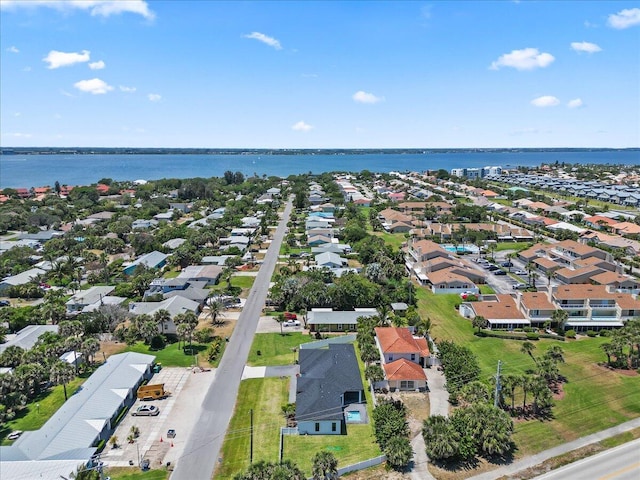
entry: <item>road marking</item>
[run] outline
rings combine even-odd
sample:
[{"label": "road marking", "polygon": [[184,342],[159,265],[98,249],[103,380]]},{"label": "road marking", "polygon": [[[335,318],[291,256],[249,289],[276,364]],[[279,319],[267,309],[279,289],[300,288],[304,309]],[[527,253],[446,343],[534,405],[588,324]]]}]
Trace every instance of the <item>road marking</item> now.
[{"label": "road marking", "polygon": [[607,475],[599,478],[599,480],[610,480],[615,478],[619,475],[631,471],[636,468],[640,467],[640,462],[636,462],[635,464],[630,465],[625,468],[621,469],[617,471]]}]

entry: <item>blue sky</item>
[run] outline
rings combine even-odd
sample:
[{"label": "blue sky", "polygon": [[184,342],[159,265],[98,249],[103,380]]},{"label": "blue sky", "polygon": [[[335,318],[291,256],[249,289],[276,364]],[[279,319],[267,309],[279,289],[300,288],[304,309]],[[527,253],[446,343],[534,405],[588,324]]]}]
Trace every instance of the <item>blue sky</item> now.
[{"label": "blue sky", "polygon": [[592,1],[408,1],[282,1],[110,1],[0,0],[1,59],[0,66],[0,142],[2,146],[357,148],[570,147],[639,147],[640,141],[640,2]]}]

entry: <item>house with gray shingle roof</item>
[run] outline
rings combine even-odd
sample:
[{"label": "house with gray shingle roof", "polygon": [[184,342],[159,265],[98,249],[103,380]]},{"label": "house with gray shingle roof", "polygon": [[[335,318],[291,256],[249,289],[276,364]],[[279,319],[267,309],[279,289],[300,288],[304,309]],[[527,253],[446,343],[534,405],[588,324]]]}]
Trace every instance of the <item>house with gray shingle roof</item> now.
[{"label": "house with gray shingle roof", "polygon": [[296,416],[299,434],[320,435],[320,434],[333,435],[346,434],[348,412],[354,411],[360,412],[360,422],[366,421],[366,409],[362,409],[361,405],[366,402],[363,384],[353,344],[329,344],[328,349],[301,349],[299,353],[300,373],[296,388]]}]

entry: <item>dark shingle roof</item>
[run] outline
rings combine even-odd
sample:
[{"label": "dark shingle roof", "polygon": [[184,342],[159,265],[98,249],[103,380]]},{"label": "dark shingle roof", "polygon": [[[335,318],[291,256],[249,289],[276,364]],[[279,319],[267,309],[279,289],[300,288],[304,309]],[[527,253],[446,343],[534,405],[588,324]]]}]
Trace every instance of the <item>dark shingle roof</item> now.
[{"label": "dark shingle roof", "polygon": [[297,421],[312,420],[343,420],[342,403],[342,395],[346,392],[355,392],[363,390],[363,386],[353,344],[330,344],[328,349],[300,349],[300,377],[297,382],[296,417]]}]

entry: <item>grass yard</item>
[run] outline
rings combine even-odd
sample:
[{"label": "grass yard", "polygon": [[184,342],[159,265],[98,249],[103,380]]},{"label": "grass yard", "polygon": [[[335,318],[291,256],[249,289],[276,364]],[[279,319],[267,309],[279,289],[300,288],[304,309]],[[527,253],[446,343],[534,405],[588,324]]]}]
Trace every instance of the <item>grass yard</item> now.
[{"label": "grass yard", "polygon": [[373,231],[372,234],[381,238],[390,246],[395,249],[400,249],[403,243],[405,243],[409,240],[406,238],[404,233],[393,234],[385,232]]},{"label": "grass yard", "polygon": [[[10,445],[14,442],[5,439],[13,430],[30,431],[38,430],[65,402],[63,385],[58,385],[26,405],[20,412],[16,418],[7,422],[0,427],[0,438],[2,441],[1,445]],[[66,386],[68,398],[84,383],[88,376],[77,377]]]},{"label": "grass yard", "polygon": [[[640,375],[629,376],[609,370],[598,365],[607,359],[600,347],[608,338],[596,337],[564,342],[542,339],[535,342],[536,348],[532,355],[539,356],[552,345],[560,345],[565,353],[566,364],[560,365],[560,371],[569,381],[563,385],[564,398],[556,401],[553,410],[554,419],[547,421],[516,421],[514,440],[518,446],[517,457],[531,454],[604,429],[640,416]],[[457,295],[435,295],[425,289],[418,289],[419,314],[430,317],[433,324],[431,334],[436,341],[451,340],[469,347],[477,355],[484,379],[489,379],[495,373],[498,360],[502,361],[502,374],[519,374],[535,367],[534,360],[520,352],[522,341],[475,337],[470,321],[461,317],[454,308],[461,301]],[[523,400],[516,397],[516,403]]]},{"label": "grass yard", "polygon": [[481,295],[482,294],[494,294],[495,292],[493,288],[490,285],[486,284],[481,284],[483,285],[479,285]]},{"label": "grass yard", "polygon": [[248,379],[241,382],[234,415],[231,420],[222,449],[222,462],[214,478],[227,479],[244,470],[249,466],[250,446],[250,410],[253,409],[254,429],[254,446],[253,457],[254,463],[261,460],[277,462],[279,449],[279,428],[285,425],[285,420],[281,412],[281,406],[287,403],[288,395],[289,379],[271,378],[262,379]]},{"label": "grass yard", "polygon": [[[306,334],[295,332],[290,332],[283,335],[276,333],[260,333],[255,335],[248,360],[248,365],[255,366],[265,366],[288,365],[292,364],[294,360],[293,348],[298,348],[300,344],[309,342],[314,340],[312,337]],[[257,354],[260,350],[260,355]],[[297,353],[295,357],[297,360]]]},{"label": "grass yard", "polygon": [[[182,343],[177,343],[168,344],[163,350],[150,350],[148,345],[138,341],[135,345],[130,345],[124,350],[153,355],[156,357],[156,363],[160,363],[164,366],[171,367],[188,367],[199,363],[202,359],[198,358],[198,362],[194,362],[194,355],[188,354],[182,349]],[[206,351],[207,345],[199,344],[194,342],[192,345],[193,350],[197,352],[197,355]]]},{"label": "grass yard", "polygon": [[496,244],[496,252],[502,251],[511,250],[518,252],[529,248],[534,244],[531,242],[500,242]]},{"label": "grass yard", "polygon": [[164,480],[168,478],[168,472],[163,469],[156,469],[143,472],[138,468],[124,467],[114,467],[105,469],[106,474],[113,480]]},{"label": "grass yard", "polygon": [[235,287],[239,287],[243,289],[250,289],[253,285],[255,280],[255,276],[239,276],[235,275],[237,276],[232,276],[231,281],[231,285]]}]

